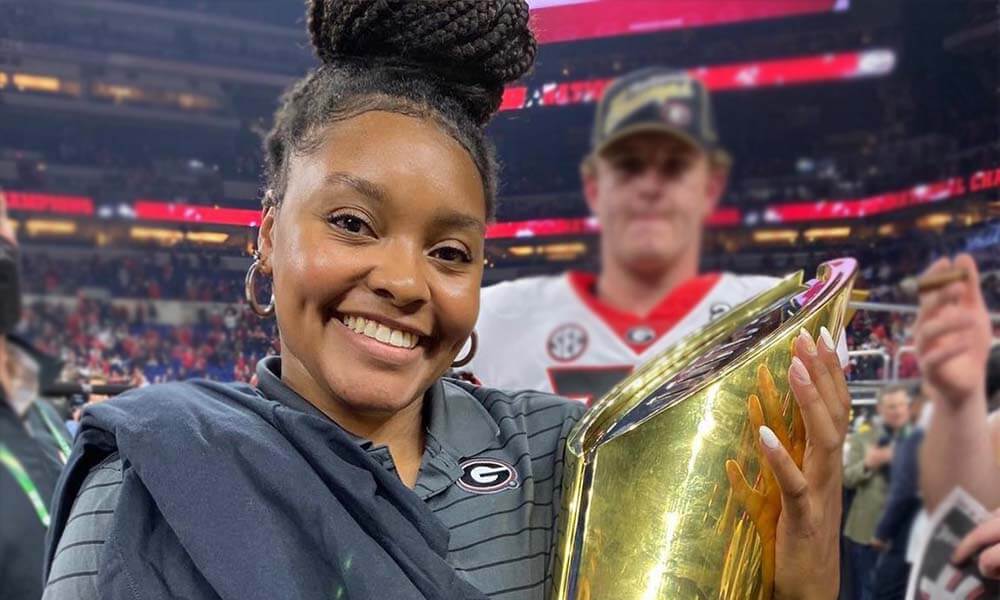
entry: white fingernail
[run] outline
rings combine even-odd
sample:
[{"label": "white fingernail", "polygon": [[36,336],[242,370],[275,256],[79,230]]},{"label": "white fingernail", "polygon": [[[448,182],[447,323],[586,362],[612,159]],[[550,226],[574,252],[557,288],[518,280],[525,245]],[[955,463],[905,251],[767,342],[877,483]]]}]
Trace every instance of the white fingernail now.
[{"label": "white fingernail", "polygon": [[780,443],[775,433],[768,426],[761,426],[759,429],[760,437],[763,444],[768,448],[773,450],[779,448]]},{"label": "white fingernail", "polygon": [[835,350],[835,345],[832,337],[828,329],[822,325],[820,333],[821,340],[825,346],[829,351],[834,352]]},{"label": "white fingernail", "polygon": [[804,342],[806,349],[807,353],[814,356],[817,354],[817,349],[813,337],[804,327],[800,329],[799,338]]},{"label": "white fingernail", "polygon": [[802,384],[807,385],[811,383],[811,378],[807,368],[801,360],[797,357],[793,357],[791,363],[791,375]]}]

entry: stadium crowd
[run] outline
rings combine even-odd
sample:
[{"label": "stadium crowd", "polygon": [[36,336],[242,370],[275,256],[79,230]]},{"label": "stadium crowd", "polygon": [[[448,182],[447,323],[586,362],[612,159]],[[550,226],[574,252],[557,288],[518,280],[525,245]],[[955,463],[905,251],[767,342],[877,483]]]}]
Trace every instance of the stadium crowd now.
[{"label": "stadium crowd", "polygon": [[221,310],[200,309],[196,319],[181,325],[168,325],[157,322],[156,303],[139,303],[129,307],[106,300],[81,296],[71,305],[56,303],[50,300],[37,300],[26,305],[20,331],[35,342],[39,349],[66,360],[69,377],[112,382],[128,381],[139,369],[149,382],[173,381],[196,377],[225,381],[249,381],[258,359],[278,351],[274,322],[260,320],[241,303]]},{"label": "stadium crowd", "polygon": [[[274,320],[259,320],[244,303],[242,274],[220,269],[220,256],[206,251],[181,254],[112,256],[73,258],[63,254],[29,253],[24,256],[25,271],[35,275],[25,280],[26,292],[35,298],[27,304],[22,332],[44,349],[60,354],[72,367],[93,377],[113,380],[125,378],[138,367],[149,381],[168,381],[195,376],[221,380],[248,380],[258,359],[276,351],[277,340]],[[872,302],[913,303],[897,285],[902,277],[918,272],[939,251],[954,251],[958,248],[935,248],[924,255],[884,252],[870,261],[860,256],[863,266],[859,287],[869,290]],[[883,350],[891,357],[912,342],[913,316],[894,313],[861,311],[848,328],[848,347],[852,350]],[[181,325],[164,324],[157,313],[156,300],[174,300],[213,303],[197,310],[197,317]],[[989,306],[1000,305],[1000,259],[987,252],[978,254],[983,268],[983,291]],[[854,358],[851,378],[855,380],[881,380],[887,376],[885,360],[877,358]],[[907,379],[918,375],[913,353],[902,352],[898,376]],[[75,298],[72,302],[56,302],[52,297]]]}]

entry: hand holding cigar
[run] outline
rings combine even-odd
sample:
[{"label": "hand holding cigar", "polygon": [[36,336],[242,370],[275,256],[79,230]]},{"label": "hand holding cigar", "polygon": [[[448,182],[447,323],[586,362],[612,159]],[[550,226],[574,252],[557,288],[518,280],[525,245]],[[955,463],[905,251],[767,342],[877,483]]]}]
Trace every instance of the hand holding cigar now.
[{"label": "hand holding cigar", "polygon": [[940,271],[934,272],[928,272],[919,277],[907,277],[900,282],[900,288],[907,294],[913,296],[920,296],[946,287],[952,283],[962,281],[966,281],[969,277],[969,271],[958,267],[949,267]]},{"label": "hand holding cigar", "polygon": [[989,315],[981,291],[977,266],[971,256],[964,254],[953,259],[943,258],[938,260],[918,279],[913,280],[910,286],[919,296],[919,309],[914,338],[922,374],[926,382],[944,399],[956,405],[962,404],[979,395],[984,395],[986,361],[991,343],[992,331]]}]

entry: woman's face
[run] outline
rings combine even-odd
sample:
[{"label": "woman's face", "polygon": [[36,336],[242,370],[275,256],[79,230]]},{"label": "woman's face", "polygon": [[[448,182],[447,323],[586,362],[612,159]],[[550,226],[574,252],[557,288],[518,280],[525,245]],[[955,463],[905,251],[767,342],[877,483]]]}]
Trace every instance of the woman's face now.
[{"label": "woman's face", "polygon": [[325,130],[321,147],[290,160],[287,190],[278,210],[268,209],[261,225],[260,246],[265,269],[273,274],[276,314],[281,335],[283,377],[307,398],[318,394],[357,414],[376,416],[393,414],[420,397],[447,369],[473,330],[478,314],[486,216],[484,192],[479,172],[465,148],[429,121],[388,112],[372,111],[335,124]]}]

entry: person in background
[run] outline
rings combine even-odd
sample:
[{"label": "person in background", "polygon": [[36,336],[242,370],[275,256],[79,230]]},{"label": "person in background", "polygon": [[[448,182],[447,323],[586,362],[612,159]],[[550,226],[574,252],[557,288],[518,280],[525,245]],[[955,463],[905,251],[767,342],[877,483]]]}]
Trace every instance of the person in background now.
[{"label": "person in background", "polygon": [[22,339],[10,333],[19,318],[20,295],[17,242],[6,213],[6,197],[0,192],[0,298],[0,404],[0,597],[4,600],[38,600],[42,594],[42,572],[46,534],[50,518],[48,509],[61,469],[70,451],[70,437],[58,412],[39,396],[41,386],[54,379],[60,370],[59,362],[38,352]]},{"label": "person in background", "polygon": [[479,352],[466,369],[488,386],[504,389],[531,389],[559,394],[590,404],[631,373],[633,369],[741,303],[778,283],[774,277],[698,272],[706,224],[723,197],[732,161],[721,145],[712,114],[710,96],[703,83],[681,71],[652,66],[619,77],[605,90],[594,119],[590,151],[581,164],[583,196],[602,229],[600,244],[601,265],[599,274],[576,272],[504,282],[484,289],[478,326]]},{"label": "person in background", "polygon": [[907,432],[910,417],[909,412],[910,397],[906,388],[901,386],[889,386],[880,391],[877,406],[877,418],[863,425],[848,440],[847,458],[844,469],[844,486],[855,491],[844,529],[851,567],[850,581],[853,588],[851,598],[869,599],[871,591],[871,576],[878,557],[878,549],[873,543],[877,523],[885,505],[889,484],[889,472],[895,445]]},{"label": "person in background", "polygon": [[[920,455],[920,485],[928,510],[933,511],[955,487],[961,487],[989,510],[1000,509],[1000,420],[989,413],[989,400],[997,395],[999,373],[987,369],[998,365],[992,338],[992,324],[982,293],[977,265],[971,257],[963,254],[953,259],[943,258],[932,264],[926,272],[927,278],[958,270],[965,271],[965,277],[946,286],[921,295],[915,338],[921,371],[930,389],[933,411]],[[1000,579],[1000,515],[974,529],[961,543],[952,558],[958,563],[978,554],[979,568],[985,576]]]},{"label": "person in background", "polygon": [[880,553],[873,577],[872,596],[874,600],[904,600],[910,567],[906,555],[911,528],[922,506],[918,484],[918,454],[924,433],[920,420],[924,414],[925,396],[921,391],[914,395],[910,408],[912,431],[901,440],[894,451],[890,469],[890,484],[884,511],[878,523],[872,544]]}]

